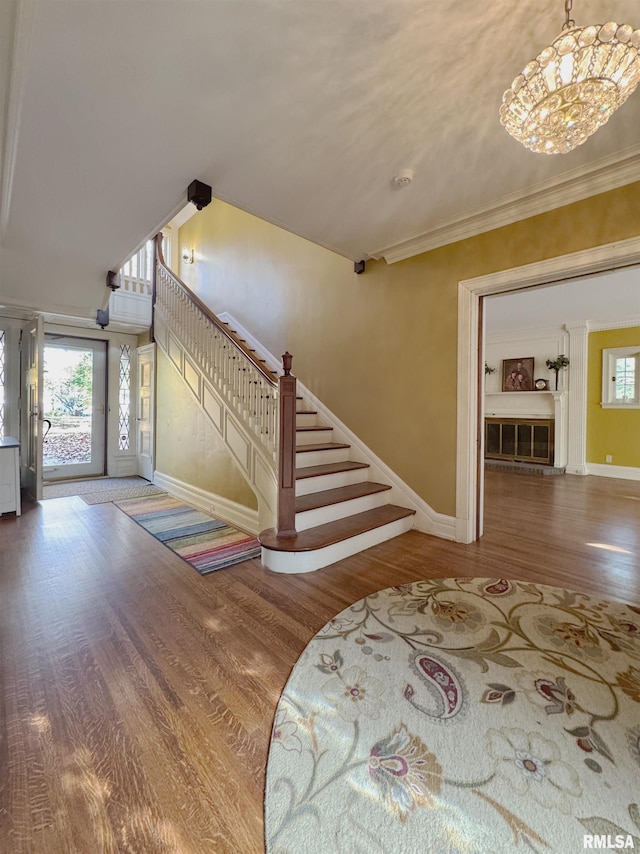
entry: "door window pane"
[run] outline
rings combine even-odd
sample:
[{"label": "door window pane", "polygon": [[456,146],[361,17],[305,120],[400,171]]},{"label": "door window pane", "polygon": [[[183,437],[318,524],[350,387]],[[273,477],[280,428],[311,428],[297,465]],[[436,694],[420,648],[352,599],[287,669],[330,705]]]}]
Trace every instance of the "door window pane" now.
[{"label": "door window pane", "polygon": [[44,386],[43,393],[44,417],[43,466],[60,466],[91,462],[92,416],[93,350],[78,347],[70,348],[44,344]]}]

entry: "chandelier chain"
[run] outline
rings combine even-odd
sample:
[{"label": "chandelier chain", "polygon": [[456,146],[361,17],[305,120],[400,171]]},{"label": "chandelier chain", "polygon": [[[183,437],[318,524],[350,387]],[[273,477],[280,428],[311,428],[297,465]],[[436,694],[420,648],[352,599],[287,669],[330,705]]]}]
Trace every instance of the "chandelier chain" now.
[{"label": "chandelier chain", "polygon": [[562,29],[563,31],[571,28],[575,26],[575,20],[570,17],[572,6],[573,0],[565,0],[565,21]]}]

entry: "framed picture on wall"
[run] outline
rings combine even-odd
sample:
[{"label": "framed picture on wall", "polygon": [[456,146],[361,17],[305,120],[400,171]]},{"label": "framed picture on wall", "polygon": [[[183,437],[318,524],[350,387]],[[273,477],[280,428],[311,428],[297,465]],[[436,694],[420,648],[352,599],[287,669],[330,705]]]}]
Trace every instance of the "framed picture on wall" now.
[{"label": "framed picture on wall", "polygon": [[520,358],[508,359],[503,360],[502,391],[533,391],[534,362],[534,357],[524,357]]}]

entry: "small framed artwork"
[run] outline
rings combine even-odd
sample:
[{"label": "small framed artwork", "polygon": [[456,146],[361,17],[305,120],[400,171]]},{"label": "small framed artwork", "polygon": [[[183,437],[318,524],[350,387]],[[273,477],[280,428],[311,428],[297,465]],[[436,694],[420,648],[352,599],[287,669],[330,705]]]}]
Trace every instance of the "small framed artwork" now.
[{"label": "small framed artwork", "polygon": [[502,391],[533,391],[534,361],[533,357],[506,359],[503,362]]}]

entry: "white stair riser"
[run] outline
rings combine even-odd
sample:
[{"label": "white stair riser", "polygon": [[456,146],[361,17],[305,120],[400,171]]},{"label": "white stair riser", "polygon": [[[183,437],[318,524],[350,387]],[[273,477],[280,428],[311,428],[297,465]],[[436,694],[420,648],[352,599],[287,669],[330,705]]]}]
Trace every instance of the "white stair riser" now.
[{"label": "white stair riser", "polygon": [[349,460],[349,448],[335,449],[301,452],[296,452],[296,468],[304,468],[312,466],[342,462]]},{"label": "white stair riser", "polygon": [[332,442],[332,430],[319,429],[317,430],[307,430],[296,433],[296,446]]},{"label": "white stair riser", "polygon": [[388,503],[388,490],[380,492],[302,512],[296,514],[295,521],[296,530],[300,531],[350,516],[359,513],[382,506]]},{"label": "white stair riser", "polygon": [[307,573],[327,566],[401,534],[411,529],[413,525],[414,516],[408,516],[402,519],[392,522],[346,540],[321,549],[305,552],[280,552],[262,547],[261,562],[273,572],[290,573]]},{"label": "white stair riser", "polygon": [[359,468],[349,471],[323,475],[316,477],[303,478],[296,481],[296,487],[295,492],[297,496],[305,495],[362,482],[368,480],[369,468]]},{"label": "white stair riser", "polygon": [[317,413],[297,413],[296,418],[296,426],[300,427],[315,426],[317,423]]}]

